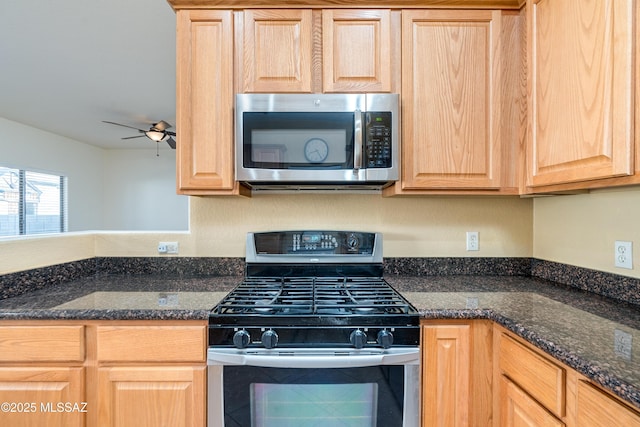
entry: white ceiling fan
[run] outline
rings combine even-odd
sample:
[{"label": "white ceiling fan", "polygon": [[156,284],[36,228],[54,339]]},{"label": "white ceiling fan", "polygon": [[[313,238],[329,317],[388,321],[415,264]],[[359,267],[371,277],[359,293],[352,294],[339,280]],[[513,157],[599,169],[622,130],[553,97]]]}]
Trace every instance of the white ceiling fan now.
[{"label": "white ceiling fan", "polygon": [[167,130],[173,126],[166,121],[162,120],[156,123],[153,123],[151,127],[147,130],[142,129],[132,126],[109,121],[102,121],[105,123],[137,130],[141,135],[120,138],[123,140],[146,137],[155,142],[158,143],[165,140],[172,149],[176,149],[176,142],[173,138],[177,133]]}]

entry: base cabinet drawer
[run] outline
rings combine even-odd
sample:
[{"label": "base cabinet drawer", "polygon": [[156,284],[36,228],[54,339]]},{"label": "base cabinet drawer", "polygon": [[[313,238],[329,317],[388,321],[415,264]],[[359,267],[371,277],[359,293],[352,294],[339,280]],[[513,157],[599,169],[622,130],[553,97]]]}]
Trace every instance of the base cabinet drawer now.
[{"label": "base cabinet drawer", "polygon": [[565,405],[566,373],[563,367],[556,364],[549,359],[529,349],[506,334],[501,334],[499,338],[498,353],[500,371],[532,397],[561,419],[565,414]]},{"label": "base cabinet drawer", "polygon": [[82,362],[85,356],[84,325],[49,325],[45,326],[41,325],[25,326],[14,325],[0,327],[0,362]]},{"label": "base cabinet drawer", "polygon": [[184,326],[176,325],[170,326],[138,325],[101,325],[96,328],[97,340],[97,359],[102,362],[143,362],[147,361],[168,362],[204,362],[206,349],[206,328],[202,326]]}]

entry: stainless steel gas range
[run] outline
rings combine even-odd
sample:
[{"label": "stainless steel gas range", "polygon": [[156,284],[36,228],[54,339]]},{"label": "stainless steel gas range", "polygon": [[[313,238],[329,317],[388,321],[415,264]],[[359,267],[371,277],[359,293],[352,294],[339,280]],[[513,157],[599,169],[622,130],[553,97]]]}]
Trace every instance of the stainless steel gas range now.
[{"label": "stainless steel gas range", "polygon": [[419,319],[417,310],[383,279],[382,235],[378,233],[343,231],[280,231],[248,234],[245,279],[212,310],[209,319],[208,377],[209,381],[209,427],[267,427],[308,426],[417,427],[419,422]]}]

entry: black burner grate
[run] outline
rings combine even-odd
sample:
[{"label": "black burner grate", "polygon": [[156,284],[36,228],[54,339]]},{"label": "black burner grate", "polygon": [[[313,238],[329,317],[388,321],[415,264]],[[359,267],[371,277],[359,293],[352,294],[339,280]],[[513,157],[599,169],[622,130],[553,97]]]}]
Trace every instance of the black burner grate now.
[{"label": "black burner grate", "polygon": [[410,304],[384,280],[380,278],[348,277],[262,277],[258,278],[247,278],[215,307],[211,314],[222,315],[232,315],[247,314],[268,316],[273,315],[363,315],[367,314],[386,315],[408,314],[413,310]]}]

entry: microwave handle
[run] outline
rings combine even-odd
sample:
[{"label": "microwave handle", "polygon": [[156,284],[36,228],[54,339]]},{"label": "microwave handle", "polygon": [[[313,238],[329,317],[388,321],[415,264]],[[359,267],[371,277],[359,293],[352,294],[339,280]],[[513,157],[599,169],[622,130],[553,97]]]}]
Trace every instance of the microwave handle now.
[{"label": "microwave handle", "polygon": [[354,174],[357,174],[362,167],[363,136],[362,120],[363,116],[361,110],[355,110],[354,113]]}]

